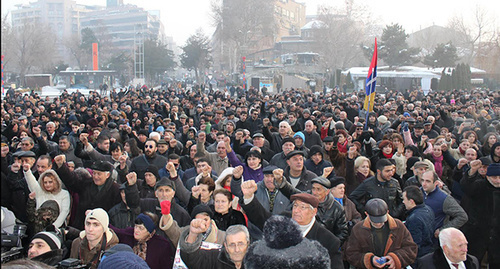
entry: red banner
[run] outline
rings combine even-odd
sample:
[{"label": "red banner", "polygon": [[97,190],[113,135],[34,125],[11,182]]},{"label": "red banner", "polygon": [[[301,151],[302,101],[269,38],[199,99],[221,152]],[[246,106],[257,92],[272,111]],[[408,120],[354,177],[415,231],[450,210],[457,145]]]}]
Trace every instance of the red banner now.
[{"label": "red banner", "polygon": [[99,69],[98,66],[98,43],[92,43],[92,54],[93,70],[96,71]]}]

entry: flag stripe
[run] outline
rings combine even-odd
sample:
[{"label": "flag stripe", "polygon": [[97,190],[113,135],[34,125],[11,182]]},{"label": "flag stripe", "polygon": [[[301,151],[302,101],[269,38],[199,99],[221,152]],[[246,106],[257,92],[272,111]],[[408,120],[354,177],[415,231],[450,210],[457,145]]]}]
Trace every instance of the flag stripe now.
[{"label": "flag stripe", "polygon": [[377,41],[375,37],[375,43],[374,52],[368,73],[368,75],[366,81],[365,91],[366,95],[364,105],[364,109],[369,112],[373,111],[375,95],[377,68]]}]

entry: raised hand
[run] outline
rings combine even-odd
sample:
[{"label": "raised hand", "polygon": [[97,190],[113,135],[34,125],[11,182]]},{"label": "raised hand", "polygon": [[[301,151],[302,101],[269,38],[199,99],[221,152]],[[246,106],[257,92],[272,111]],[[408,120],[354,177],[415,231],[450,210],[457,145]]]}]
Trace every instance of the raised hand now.
[{"label": "raised hand", "polygon": [[482,165],[482,162],[479,160],[475,160],[471,162],[470,161],[471,170],[470,168],[469,175],[472,175],[476,173]]},{"label": "raised hand", "polygon": [[131,172],[126,175],[126,178],[129,186],[131,186],[135,184],[136,184],[137,180],[137,174],[135,172]]},{"label": "raised hand", "polygon": [[201,190],[199,186],[193,186],[191,190],[192,194],[193,197],[198,199],[201,193]]},{"label": "raised hand", "polygon": [[54,157],[54,161],[58,167],[61,167],[66,161],[66,156],[63,154],[59,154],[61,155],[58,155]]},{"label": "raised hand", "polygon": [[334,167],[332,166],[330,167],[326,167],[323,169],[323,173],[322,177],[323,177],[327,178],[331,173],[334,169]]},{"label": "raised hand", "polygon": [[36,138],[37,138],[41,136],[41,130],[39,126],[35,127],[34,128],[33,126],[32,131]]},{"label": "raised hand", "polygon": [[30,170],[31,169],[31,165],[29,163],[25,163],[21,166],[23,167],[23,171],[26,172]]},{"label": "raised hand", "polygon": [[275,183],[276,187],[277,186],[281,185],[283,178],[283,173],[284,173],[283,169],[279,168],[274,170],[273,169],[273,174],[276,185]]},{"label": "raised hand", "polygon": [[208,228],[206,224],[206,221],[201,219],[193,219],[190,224],[190,233],[197,235],[205,232]]},{"label": "raised hand", "polygon": [[250,180],[242,183],[241,188],[243,194],[245,199],[247,199],[251,198],[253,194],[257,191],[257,185],[254,180]]},{"label": "raised hand", "polygon": [[31,192],[29,195],[29,199],[30,199],[34,200],[36,197],[36,192]]},{"label": "raised hand", "polygon": [[233,169],[233,177],[237,179],[240,179],[242,176],[244,169],[242,166],[238,166]]},{"label": "raised hand", "polygon": [[79,137],[80,140],[84,146],[87,146],[88,144],[88,136],[90,136],[86,133],[81,133]]},{"label": "raised hand", "polygon": [[160,203],[161,211],[162,215],[169,215],[170,213],[171,206],[171,202],[169,200],[165,200]]},{"label": "raised hand", "polygon": [[467,164],[468,164],[469,161],[465,158],[460,158],[462,159],[459,159],[457,166],[459,169],[460,169]]}]

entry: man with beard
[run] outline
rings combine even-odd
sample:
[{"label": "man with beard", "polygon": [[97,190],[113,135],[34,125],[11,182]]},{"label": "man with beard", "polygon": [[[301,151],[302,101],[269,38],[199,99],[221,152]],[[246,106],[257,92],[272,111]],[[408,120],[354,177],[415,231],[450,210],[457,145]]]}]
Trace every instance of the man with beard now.
[{"label": "man with beard", "polygon": [[144,174],[146,170],[149,165],[153,165],[159,168],[164,168],[168,160],[163,156],[156,154],[157,148],[157,142],[152,139],[147,139],[144,148],[144,154],[142,154],[133,159],[130,168],[130,172],[136,172],[139,178],[144,178]]},{"label": "man with beard", "polygon": [[364,206],[366,201],[372,198],[379,198],[383,200],[387,203],[389,209],[389,213],[392,217],[397,218],[402,217],[404,210],[404,205],[402,201],[402,191],[399,182],[395,179],[391,177],[394,175],[395,169],[394,164],[387,159],[381,159],[376,163],[377,174],[363,181],[348,197],[356,204],[356,207],[360,213],[364,213],[365,209]]}]

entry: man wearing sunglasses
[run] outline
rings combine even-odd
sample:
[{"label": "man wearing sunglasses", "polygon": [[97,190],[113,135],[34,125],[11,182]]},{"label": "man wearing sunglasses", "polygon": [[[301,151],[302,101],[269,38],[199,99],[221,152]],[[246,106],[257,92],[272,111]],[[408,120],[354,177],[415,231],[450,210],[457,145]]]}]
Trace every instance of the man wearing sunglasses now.
[{"label": "man wearing sunglasses", "polygon": [[159,168],[163,168],[167,163],[167,158],[156,153],[157,151],[157,142],[152,139],[147,139],[144,146],[144,153],[138,156],[133,159],[129,171],[132,172],[136,172],[138,178],[143,178],[147,168],[149,165],[153,165]]}]

